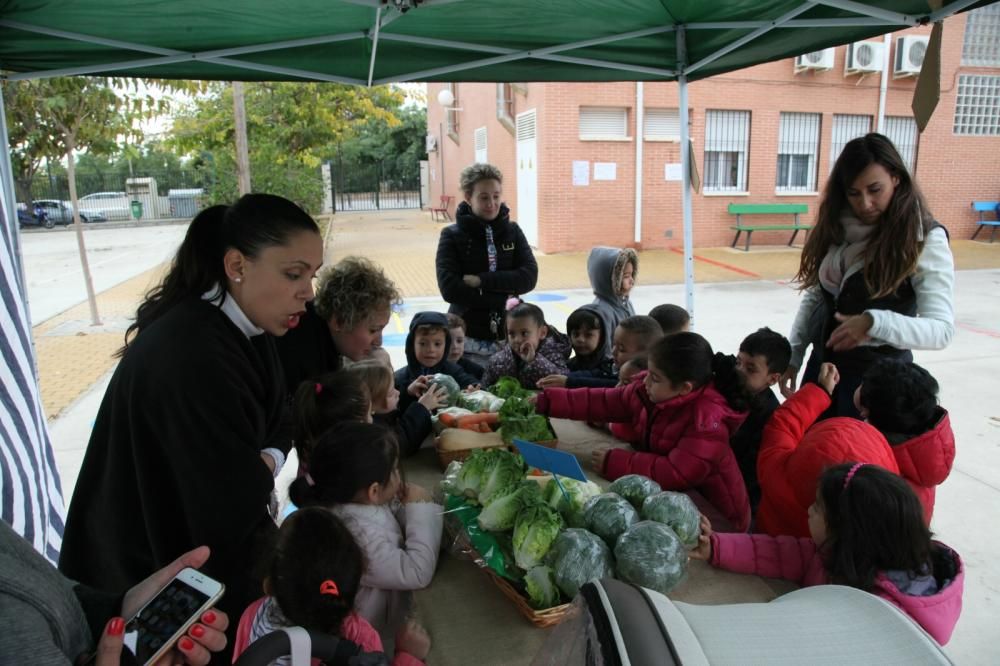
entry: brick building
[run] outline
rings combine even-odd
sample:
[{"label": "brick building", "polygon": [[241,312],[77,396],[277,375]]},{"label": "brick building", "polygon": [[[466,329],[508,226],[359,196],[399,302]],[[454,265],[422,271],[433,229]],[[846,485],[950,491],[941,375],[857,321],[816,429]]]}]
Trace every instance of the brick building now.
[{"label": "brick building", "polygon": [[[690,134],[702,188],[692,197],[695,246],[723,246],[733,241],[728,203],[806,203],[810,208],[803,221],[811,222],[832,164],[843,145],[853,137],[878,129],[891,138],[913,170],[935,214],[956,238],[968,238],[976,227],[970,201],[1000,198],[1000,3],[947,19],[943,31],[940,102],[926,130],[918,135],[910,109],[920,57],[931,27],[904,30],[880,39],[765,64],[689,84]],[[428,84],[428,105],[429,163],[431,200],[437,202],[442,192],[460,198],[458,175],[463,166],[483,160],[496,164],[505,174],[504,197],[529,239],[543,252],[579,251],[597,244],[659,248],[682,243],[680,160],[676,83],[621,83]],[[788,232],[756,232],[754,244],[787,243]],[[456,111],[447,111],[436,100],[444,87],[454,92]],[[880,52],[888,59],[882,126],[878,124],[883,73]]]}]

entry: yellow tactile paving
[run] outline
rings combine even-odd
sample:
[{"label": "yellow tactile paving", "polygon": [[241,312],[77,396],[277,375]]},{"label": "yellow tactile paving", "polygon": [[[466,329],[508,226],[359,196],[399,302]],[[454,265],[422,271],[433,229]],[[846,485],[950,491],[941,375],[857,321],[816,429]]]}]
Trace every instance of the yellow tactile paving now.
[{"label": "yellow tactile paving", "polygon": [[[425,211],[404,210],[373,213],[338,214],[329,222],[320,220],[328,234],[326,263],[330,264],[350,254],[365,255],[382,266],[407,298],[438,295],[434,266],[438,237],[444,224],[433,222]],[[88,331],[89,312],[86,302],[68,310],[34,328],[43,404],[48,418],[54,418],[114,366],[114,351],[122,344],[122,332]],[[758,279],[789,280],[798,266],[799,250],[784,247],[754,246],[749,253],[729,248],[696,248],[695,279],[701,282],[713,282]],[[121,321],[132,317],[141,298],[162,276],[168,265],[163,264],[98,295],[99,311],[103,319]],[[539,291],[587,287],[586,252],[554,255],[536,255],[539,265]],[[684,281],[683,255],[678,249],[641,251],[639,284],[670,284]],[[992,244],[953,239],[952,247],[958,269],[1000,268],[1000,242]],[[389,324],[398,332],[403,324],[398,319]]]}]

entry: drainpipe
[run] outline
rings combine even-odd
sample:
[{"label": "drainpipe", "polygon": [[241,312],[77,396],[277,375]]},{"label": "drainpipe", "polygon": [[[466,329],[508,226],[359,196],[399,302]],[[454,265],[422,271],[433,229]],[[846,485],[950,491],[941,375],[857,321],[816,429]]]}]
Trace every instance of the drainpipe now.
[{"label": "drainpipe", "polygon": [[643,149],[644,139],[643,135],[644,123],[644,95],[643,82],[639,80],[636,84],[635,120],[636,124],[635,135],[635,159],[636,163],[635,172],[635,196],[634,241],[637,245],[642,243],[642,209],[643,169]]},{"label": "drainpipe", "polygon": [[884,134],[885,118],[885,108],[887,92],[887,84],[890,71],[892,34],[884,34],[884,49],[883,70],[881,74],[877,123],[877,132]]}]

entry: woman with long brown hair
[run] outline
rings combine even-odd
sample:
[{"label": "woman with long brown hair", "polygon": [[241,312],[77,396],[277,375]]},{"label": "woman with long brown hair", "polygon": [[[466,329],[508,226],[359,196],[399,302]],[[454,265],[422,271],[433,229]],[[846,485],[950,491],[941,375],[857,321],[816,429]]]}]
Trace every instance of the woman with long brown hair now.
[{"label": "woman with long brown hair", "polygon": [[802,381],[814,381],[823,361],[836,364],[842,377],[826,415],[859,416],[853,398],[865,369],[878,358],[891,357],[912,361],[911,349],[942,349],[949,344],[954,332],[953,294],[954,268],[947,232],[933,217],[924,198],[892,143],[883,134],[871,133],[848,142],[838,159],[828,180],[816,222],[804,248],[796,278],[804,294],[791,332],[792,360],[780,386],[786,395],[795,389],[797,375],[808,345],[813,347]]}]

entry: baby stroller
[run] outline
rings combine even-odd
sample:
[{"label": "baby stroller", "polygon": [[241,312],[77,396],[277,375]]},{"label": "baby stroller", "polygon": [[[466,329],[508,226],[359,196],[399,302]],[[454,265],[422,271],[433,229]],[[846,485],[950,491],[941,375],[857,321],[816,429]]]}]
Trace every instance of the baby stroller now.
[{"label": "baby stroller", "polygon": [[674,602],[662,594],[610,578],[583,585],[566,620],[551,633],[531,666],[609,666],[740,665],[754,663],[801,665],[868,663],[875,664],[935,665],[952,663],[939,645],[915,623],[884,600],[854,588],[829,585],[799,589],[769,602],[709,606]]}]

